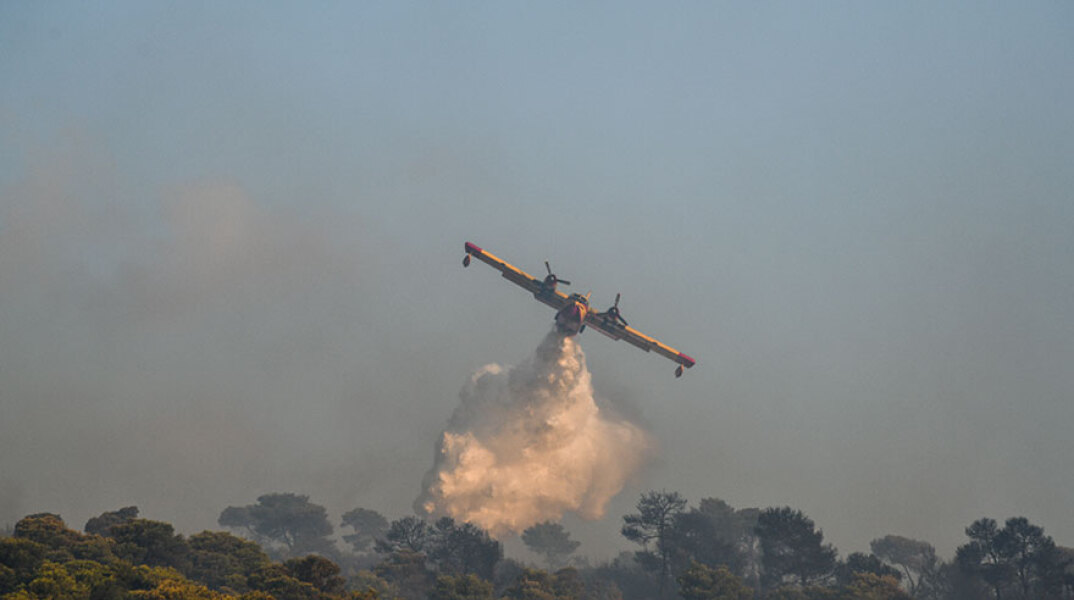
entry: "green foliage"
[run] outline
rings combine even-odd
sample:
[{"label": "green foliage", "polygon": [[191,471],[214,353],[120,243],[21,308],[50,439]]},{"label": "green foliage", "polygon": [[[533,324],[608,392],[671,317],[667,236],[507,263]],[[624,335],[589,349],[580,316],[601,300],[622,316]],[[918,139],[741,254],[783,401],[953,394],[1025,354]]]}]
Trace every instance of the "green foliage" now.
[{"label": "green foliage", "polygon": [[256,543],[240,538],[229,533],[204,531],[189,538],[188,543],[190,550],[190,568],[187,573],[191,578],[203,583],[213,589],[245,592],[251,589],[249,578],[272,562]]},{"label": "green foliage", "polygon": [[755,535],[753,531],[759,514],[757,509],[745,509],[737,510],[721,499],[715,498],[702,498],[696,511],[704,516],[711,525],[715,534],[724,539],[734,542],[753,539]]},{"label": "green foliage", "polygon": [[220,515],[218,523],[222,526],[245,531],[264,546],[281,548],[283,557],[291,557],[314,553],[331,556],[335,554],[332,542],[327,538],[333,531],[324,507],[310,502],[308,496],[289,493],[264,494],[257,499],[258,503],[241,507],[228,507]]},{"label": "green foliage", "polygon": [[124,589],[113,566],[90,560],[73,560],[64,565],[69,574],[80,584],[86,587],[89,591],[89,597],[93,600],[106,600],[123,598]]},{"label": "green foliage", "polygon": [[1074,548],[1057,546],[1057,560],[1059,569],[1062,571],[1062,590],[1069,598],[1074,598]]},{"label": "green foliage", "polygon": [[[979,600],[990,596],[1002,600],[1069,600],[1074,597],[1074,550],[1057,547],[1041,528],[1020,517],[1008,519],[1001,528],[995,520],[981,518],[966,529],[969,542],[959,547],[955,564],[942,563],[930,544],[892,535],[872,540],[873,554],[853,553],[837,564],[834,549],[805,515],[788,507],[737,511],[718,499],[704,499],[697,509],[686,510],[686,502],[676,493],[649,492],[638,502],[638,513],[624,517],[623,535],[643,546],[641,553],[624,553],[610,564],[551,573],[503,559],[503,547],[479,527],[444,517],[432,525],[414,516],[386,525],[375,512],[357,508],[346,515],[343,524],[368,537],[378,530],[385,534],[377,549],[388,554],[370,571],[358,571],[347,583],[338,564],[321,555],[306,555],[275,564],[258,544],[225,532],[206,531],[185,539],[168,523],[135,518],[137,508],[129,507],[90,519],[86,529],[107,533],[107,537],[69,530],[58,515],[40,512],[18,521],[10,537],[0,536],[0,600],[234,600],[491,600],[499,588],[505,600],[651,600],[673,590],[651,575],[673,573],[683,600],[938,600]],[[553,563],[578,548],[561,526],[548,522],[527,529],[522,540]],[[290,508],[310,507],[305,496],[271,495],[258,498],[279,517]],[[759,554],[766,591],[755,597],[748,584]],[[249,516],[255,507],[230,507]],[[313,522],[324,511],[312,504]]]},{"label": "green foliage", "polygon": [[846,585],[841,591],[840,600],[912,600],[911,596],[902,590],[897,579],[889,575],[883,575],[867,572],[858,572],[853,575],[853,580]]},{"label": "green foliage", "polygon": [[408,516],[401,519],[392,521],[383,539],[378,539],[376,545],[376,552],[388,554],[401,551],[422,552],[426,549],[426,545],[433,535],[432,529],[424,520],[414,516]]},{"label": "green foliage", "polygon": [[128,506],[115,511],[106,512],[98,516],[88,520],[83,529],[88,534],[108,536],[113,526],[131,521],[137,517],[139,513],[139,509],[135,506]]},{"label": "green foliage", "polygon": [[884,563],[876,556],[872,554],[867,555],[859,552],[850,554],[845,561],[840,561],[837,565],[835,570],[836,580],[839,585],[847,585],[856,579],[856,575],[864,573],[893,578],[898,582],[903,577],[899,571]]},{"label": "green foliage", "polygon": [[514,582],[504,591],[503,598],[513,600],[581,600],[586,597],[586,586],[576,569],[566,568],[551,574],[546,571],[537,569],[522,569],[515,578]]},{"label": "green foliage", "polygon": [[63,564],[44,559],[32,573],[13,590],[4,596],[5,600],[13,597],[100,600],[117,600],[123,597],[124,589],[118,580],[114,570],[108,565],[86,560],[74,560]]},{"label": "green foliage", "polygon": [[469,523],[458,524],[451,518],[445,517],[438,520],[433,528],[428,550],[428,555],[435,563],[440,572],[446,574],[473,574],[488,580],[492,579],[496,565],[503,557],[503,548],[499,542],[492,539],[487,532]]},{"label": "green foliage", "polygon": [[[643,549],[638,556],[639,562],[650,570],[658,572],[660,596],[664,597],[664,589],[670,573],[670,558],[673,550],[672,539],[674,522],[686,507],[687,502],[678,492],[650,491],[642,496],[636,506],[638,513],[625,515],[621,534],[629,540],[642,545]],[[655,552],[650,551],[650,543],[655,543]]]},{"label": "green foliage", "polygon": [[724,566],[719,566],[715,569],[695,561],[691,566],[678,577],[680,589],[680,594],[684,600],[752,600],[754,591],[743,583],[741,579],[732,573]]},{"label": "green foliage", "polygon": [[320,592],[326,594],[340,594],[344,592],[346,580],[339,575],[340,567],[331,561],[321,556],[315,555],[309,555],[305,557],[289,559],[283,564],[289,575],[303,582],[308,583]]},{"label": "green foliage", "polygon": [[239,592],[248,600],[331,600],[347,598],[354,600],[377,600],[378,592],[367,590],[347,595],[338,565],[320,556],[310,556],[274,565],[256,544],[222,532],[204,532],[185,540],[167,523],[135,518],[108,526],[109,538],[68,530],[57,515],[42,513],[22,519],[16,526],[16,537],[0,537],[0,597],[4,600],[118,600],[133,599],[156,600],[222,600],[236,598]]},{"label": "green foliage", "polygon": [[471,574],[461,574],[459,575],[446,575],[438,577],[434,587],[429,596],[429,600],[494,600],[492,583]]},{"label": "green foliage", "polygon": [[639,502],[637,514],[624,517],[623,536],[643,545],[643,550],[636,553],[633,560],[642,570],[662,576],[654,579],[658,590],[645,591],[646,586],[628,569],[614,568],[607,574],[616,581],[624,596],[634,598],[661,596],[668,581],[675,580],[696,562],[713,568],[723,565],[732,573],[754,584],[759,580],[759,555],[758,540],[755,530],[760,511],[753,508],[736,510],[725,502],[715,498],[703,498],[698,507],[687,510],[685,501],[677,494],[650,492]]},{"label": "green foliage", "polygon": [[963,575],[980,580],[988,586],[997,599],[1011,597],[1020,599],[1043,598],[1060,594],[1064,588],[1065,568],[1061,555],[1051,537],[1044,535],[1043,528],[1031,524],[1025,517],[1015,517],[1007,520],[1001,530],[995,520],[986,518],[977,520],[965,529],[970,541],[956,550],[956,564]]},{"label": "green foliage", "polygon": [[521,539],[530,550],[545,557],[547,565],[552,568],[562,565],[571,554],[576,551],[581,542],[571,540],[569,534],[561,524],[546,521],[532,526],[522,532]]},{"label": "green foliage", "polygon": [[14,537],[30,540],[48,547],[50,550],[69,553],[70,548],[84,538],[80,533],[68,529],[61,518],[57,515],[50,513],[37,513],[23,518],[16,523]]},{"label": "green foliage", "polygon": [[647,547],[650,542],[657,542],[658,547],[671,528],[675,517],[685,509],[687,502],[678,492],[650,491],[642,496],[636,506],[638,513],[623,516],[624,524],[621,530],[622,535],[631,541]]},{"label": "green foliage", "polygon": [[[627,552],[622,552],[612,561],[603,565],[599,565],[588,572],[590,591],[604,590],[611,598],[619,597],[629,600],[649,600],[658,596],[660,587],[653,577],[638,564],[637,553]],[[608,585],[598,585],[601,581],[608,582]]]},{"label": "green foliage", "polygon": [[572,567],[568,567],[556,571],[553,576],[553,587],[558,597],[564,600],[581,599],[586,596],[586,586],[577,569]]},{"label": "green foliage", "polygon": [[22,519],[15,525],[15,538],[3,538],[7,540],[20,540],[37,544],[36,549],[24,544],[0,548],[0,552],[15,552],[9,559],[16,562],[6,563],[10,566],[26,560],[25,551],[59,563],[80,559],[108,562],[115,560],[113,550],[114,544],[108,539],[93,535],[85,535],[67,528],[59,516],[49,513],[39,513]]},{"label": "green foliage", "polygon": [[277,600],[317,600],[320,596],[318,590],[310,583],[301,581],[292,576],[284,566],[279,564],[273,564],[255,573],[250,579],[251,586],[255,589],[272,595]]},{"label": "green foliage", "polygon": [[111,526],[110,535],[116,542],[116,555],[135,564],[172,567],[184,572],[191,568],[191,554],[189,546],[181,535],[176,534],[171,524],[143,519],[134,519],[129,521]]},{"label": "green foliage", "polygon": [[89,587],[78,582],[67,571],[62,564],[55,563],[46,559],[37,570],[33,579],[27,584],[25,589],[37,598],[47,598],[57,600],[89,600]]},{"label": "green foliage", "polygon": [[49,552],[49,548],[43,544],[24,538],[6,537],[0,539],[0,594],[13,593],[17,588],[33,579],[34,574],[41,566]]},{"label": "green foliage", "polygon": [[173,568],[169,567],[142,565],[134,565],[130,572],[123,573],[124,580],[129,583],[132,588],[139,589],[151,589],[168,580],[181,580],[185,578],[180,572]]},{"label": "green foliage", "polygon": [[109,562],[115,560],[115,545],[110,539],[95,535],[81,536],[65,550],[74,559],[90,560],[101,562]]},{"label": "green foliage", "polygon": [[19,579],[18,575],[14,569],[0,562],[0,595],[14,591],[19,584]]},{"label": "green foliage", "polygon": [[413,515],[391,522],[384,539],[377,542],[377,552],[394,555],[393,561],[400,557],[421,554],[427,558],[430,567],[444,574],[462,574],[471,573],[487,580],[492,580],[496,565],[503,559],[503,548],[499,542],[491,538],[487,532],[470,523],[456,523],[451,517],[443,517],[431,526],[423,520]]},{"label": "green foliage", "polygon": [[916,597],[929,598],[937,596],[940,585],[940,562],[932,545],[925,542],[894,535],[889,535],[873,540],[870,544],[871,551],[880,559],[900,569],[904,576],[902,580],[906,585],[911,596]]},{"label": "green foliage", "polygon": [[398,596],[395,592],[394,587],[388,582],[371,571],[361,570],[348,581],[347,587],[352,590],[362,593],[372,593],[374,597],[389,598],[394,598]]},{"label": "green foliage", "polygon": [[692,509],[677,515],[669,535],[670,555],[673,573],[681,573],[694,561],[711,566],[726,565],[734,572],[743,572],[746,558],[743,549],[747,547],[746,526],[733,509],[721,501],[709,499],[704,499],[700,509]]},{"label": "green foliage", "polygon": [[127,597],[133,600],[220,600],[233,597],[213,591],[202,585],[183,579],[165,579],[152,589],[148,590],[134,590]]},{"label": "green foliage", "polygon": [[389,523],[381,514],[373,510],[362,508],[356,508],[342,515],[341,525],[345,527],[352,527],[354,533],[343,536],[344,541],[351,545],[356,552],[366,552],[376,539],[383,538],[388,529]]},{"label": "green foliage", "polygon": [[424,554],[407,550],[400,550],[390,554],[374,568],[374,574],[394,586],[400,597],[406,600],[420,600],[424,598],[433,585],[434,576],[426,567],[426,559]]},{"label": "green foliage", "polygon": [[559,600],[556,594],[553,576],[544,570],[524,569],[513,585],[505,591],[503,598],[514,600]]},{"label": "green foliage", "polygon": [[776,588],[785,583],[796,583],[803,587],[816,583],[822,583],[830,577],[836,565],[836,551],[831,545],[823,543],[823,534],[815,529],[813,521],[800,512],[787,507],[764,509],[759,515],[755,530],[761,547],[762,557],[762,583],[767,588]]}]

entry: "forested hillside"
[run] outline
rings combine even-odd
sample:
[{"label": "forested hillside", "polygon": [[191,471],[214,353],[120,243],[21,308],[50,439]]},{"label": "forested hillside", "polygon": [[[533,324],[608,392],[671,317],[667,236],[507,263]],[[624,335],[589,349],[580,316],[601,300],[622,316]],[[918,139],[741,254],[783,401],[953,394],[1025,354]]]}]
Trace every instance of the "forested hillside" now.
[{"label": "forested hillside", "polygon": [[877,600],[1074,599],[1074,551],[1056,545],[1039,527],[1018,516],[1002,524],[984,517],[965,528],[967,539],[950,562],[939,558],[930,543],[889,534],[872,542],[870,554],[852,553],[842,558],[808,516],[789,507],[735,509],[719,499],[707,498],[692,508],[678,493],[653,491],[638,499],[637,512],[623,516],[622,535],[639,548],[604,564],[592,564],[576,554],[579,545],[561,525],[549,522],[534,525],[521,536],[524,543],[545,562],[539,567],[504,557],[502,545],[477,526],[444,518],[431,522],[412,515],[391,522],[371,509],[357,508],[340,516],[341,538],[324,508],[297,494],[267,494],[251,505],[226,507],[218,523],[237,532],[205,531],[185,538],[168,523],[140,518],[137,507],[125,507],[88,520],[81,532],[71,529],[58,515],[42,513],[26,516],[0,539],[0,596],[5,600],[59,599],[98,600],[256,599],[449,600],[630,600],[653,599]]}]

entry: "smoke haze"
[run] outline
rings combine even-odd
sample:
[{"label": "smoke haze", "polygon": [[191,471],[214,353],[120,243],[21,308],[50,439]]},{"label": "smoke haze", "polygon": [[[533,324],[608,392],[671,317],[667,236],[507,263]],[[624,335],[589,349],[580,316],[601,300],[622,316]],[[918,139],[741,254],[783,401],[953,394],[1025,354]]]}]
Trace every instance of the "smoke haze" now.
[{"label": "smoke haze", "polygon": [[[0,433],[4,446],[0,463],[0,524],[39,510],[59,511],[76,528],[89,517],[122,504],[139,504],[145,512],[187,528],[211,527],[222,507],[202,503],[207,493],[238,502],[279,485],[300,490],[324,467],[357,473],[371,466],[369,458],[309,466],[309,455],[344,455],[328,448],[340,439],[329,422],[339,417],[332,402],[303,407],[301,400],[313,396],[355,403],[354,386],[346,381],[347,359],[361,353],[349,345],[352,293],[361,252],[328,220],[265,206],[234,181],[205,179],[161,190],[135,203],[127,199],[134,193],[115,171],[107,148],[82,132],[70,131],[32,159],[22,180],[2,190],[0,219],[0,368],[2,375]],[[333,221],[351,232],[340,214]],[[256,460],[241,448],[256,449]]]},{"label": "smoke haze", "polygon": [[439,442],[435,463],[424,479],[424,492],[414,504],[418,511],[477,524],[499,537],[511,531],[517,533],[540,521],[557,521],[568,511],[592,520],[603,518],[606,505],[645,462],[653,446],[651,436],[634,423],[611,416],[597,404],[583,351],[574,338],[551,331],[540,344],[533,356],[515,368],[487,365],[474,375],[459,394],[461,400]]},{"label": "smoke haze", "polygon": [[[305,493],[335,516],[361,505],[396,519],[409,514],[449,415],[450,452],[438,463],[463,511],[477,511],[482,480],[461,481],[463,456],[492,461],[509,391],[509,368],[477,375],[496,397],[471,416],[454,394],[481,364],[525,364],[552,314],[486,267],[461,268],[461,244],[469,239],[533,274],[545,260],[604,308],[620,290],[630,324],[702,361],[679,381],[667,361],[589,333],[581,335],[598,398],[633,402],[661,454],[607,504],[601,522],[579,516],[613,488],[562,493],[537,510],[558,511],[586,554],[610,556],[630,546],[618,529],[640,494],[652,488],[723,499],[738,508],[789,505],[807,513],[843,553],[866,550],[871,539],[891,533],[930,541],[949,557],[973,519],[1024,515],[1066,546],[1074,545],[1074,435],[1074,168],[1074,4],[1064,3],[683,4],[567,4],[327,3],[312,11],[291,3],[60,2],[0,2],[0,527],[34,511],[58,511],[71,525],[128,504],[187,533],[214,527],[221,510],[273,492]],[[446,499],[429,496],[436,510],[449,514]]]}]

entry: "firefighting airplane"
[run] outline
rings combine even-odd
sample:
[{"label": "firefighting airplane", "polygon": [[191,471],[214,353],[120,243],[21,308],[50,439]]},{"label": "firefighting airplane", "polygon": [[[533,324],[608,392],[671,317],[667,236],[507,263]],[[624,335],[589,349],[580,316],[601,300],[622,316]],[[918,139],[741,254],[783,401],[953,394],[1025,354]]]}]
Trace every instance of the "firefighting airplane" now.
[{"label": "firefighting airplane", "polygon": [[463,266],[468,267],[473,256],[500,271],[503,277],[532,293],[537,300],[556,309],[555,323],[558,331],[569,336],[582,333],[588,325],[614,340],[623,339],[646,352],[653,351],[679,364],[675,371],[676,377],[681,377],[685,368],[694,367],[696,360],[630,327],[618,308],[620,297],[617,293],[614,305],[603,312],[595,312],[589,305],[589,294],[584,296],[574,293],[567,295],[557,290],[557,284],[570,285],[569,281],[558,278],[552,271],[547,260],[545,264],[548,274],[543,280],[528,274],[470,242],[466,242]]}]

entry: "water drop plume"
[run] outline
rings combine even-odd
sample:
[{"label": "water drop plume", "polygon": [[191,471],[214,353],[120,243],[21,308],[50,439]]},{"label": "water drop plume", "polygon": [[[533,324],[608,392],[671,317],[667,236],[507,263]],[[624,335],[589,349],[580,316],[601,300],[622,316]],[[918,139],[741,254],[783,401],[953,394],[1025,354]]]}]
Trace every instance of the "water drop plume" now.
[{"label": "water drop plume", "polygon": [[423,492],[415,502],[415,511],[433,516],[448,516],[480,526],[498,538],[540,522],[559,519],[568,511],[589,519],[601,519],[607,503],[645,463],[654,445],[651,435],[637,425],[598,406],[583,352],[575,340],[553,331],[548,334],[531,357],[518,366],[506,368],[492,363],[478,370],[460,392],[461,401],[439,439],[435,463],[423,480]]}]

